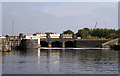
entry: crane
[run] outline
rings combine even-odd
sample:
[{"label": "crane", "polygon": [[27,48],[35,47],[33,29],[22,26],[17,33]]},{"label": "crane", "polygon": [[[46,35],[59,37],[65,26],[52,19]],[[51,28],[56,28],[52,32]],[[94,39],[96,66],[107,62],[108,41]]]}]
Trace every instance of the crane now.
[{"label": "crane", "polygon": [[97,25],[97,21],[94,28],[95,29]]}]

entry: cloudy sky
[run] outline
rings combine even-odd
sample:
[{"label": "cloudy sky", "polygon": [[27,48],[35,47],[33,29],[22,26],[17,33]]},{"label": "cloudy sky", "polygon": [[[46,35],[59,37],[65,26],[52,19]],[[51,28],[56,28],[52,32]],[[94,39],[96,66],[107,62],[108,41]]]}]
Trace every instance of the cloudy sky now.
[{"label": "cloudy sky", "polygon": [[2,30],[3,35],[7,35],[5,34],[11,35],[12,33],[12,20],[14,16],[14,25],[15,31],[14,29],[14,34],[17,35],[20,33],[25,33],[46,32],[50,32],[61,33],[65,30],[67,30],[69,29],[75,32],[75,33],[80,29],[87,27],[88,28],[94,28],[96,22],[98,22],[97,28],[104,28],[117,29],[118,27],[118,3],[112,2],[10,2],[6,2],[2,4],[2,15],[3,25]]}]

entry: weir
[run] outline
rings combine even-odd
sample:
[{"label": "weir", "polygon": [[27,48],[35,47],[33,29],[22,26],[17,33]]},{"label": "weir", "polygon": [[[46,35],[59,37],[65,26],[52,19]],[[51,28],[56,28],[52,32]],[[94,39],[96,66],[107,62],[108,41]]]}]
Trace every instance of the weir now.
[{"label": "weir", "polygon": [[51,38],[47,39],[40,39],[40,44],[38,47],[38,42],[34,39],[35,40],[31,40],[27,39],[29,40],[25,39],[27,40],[22,40],[21,43],[20,47],[22,44],[22,48],[39,48],[39,46],[42,47],[46,47],[53,48],[51,47],[64,48],[74,48],[72,47],[77,48],[90,48],[101,47],[102,44],[108,41],[109,40],[84,40],[80,39],[82,40],[70,39],[60,39],[62,38],[56,39]]},{"label": "weir", "polygon": [[75,39],[77,38],[71,35],[69,38],[65,35],[65,37],[61,37],[63,36],[62,34],[59,38],[57,37],[58,38],[53,38],[52,36],[52,38],[48,36],[44,38],[40,38],[39,36],[35,37],[37,36],[27,36],[27,39],[23,37],[25,36],[21,35],[18,37],[8,38],[4,40],[5,46],[3,49],[6,50],[11,50],[13,48],[21,48],[19,49],[24,48],[37,48],[46,47],[53,48],[51,47],[67,48],[67,47],[71,48],[75,47],[73,48],[95,48],[96,46],[99,47],[101,47],[97,45],[102,45],[104,43],[108,41],[109,40],[96,40],[98,39],[94,40],[86,39],[87,40],[81,39]]},{"label": "weir", "polygon": [[15,47],[16,48],[37,48],[46,47],[53,48],[51,47],[56,47],[59,48],[57,47],[62,48],[74,48],[72,47],[77,48],[95,48],[96,46],[96,45],[104,43],[108,41],[109,40],[84,40],[80,39],[82,40],[70,39],[64,39],[60,38],[58,39],[48,38],[50,39],[47,38],[45,39],[39,39],[41,40],[35,39],[21,39],[23,40],[17,39],[12,39],[4,40],[5,46],[5,50],[4,48],[2,48],[6,51],[10,50]]}]

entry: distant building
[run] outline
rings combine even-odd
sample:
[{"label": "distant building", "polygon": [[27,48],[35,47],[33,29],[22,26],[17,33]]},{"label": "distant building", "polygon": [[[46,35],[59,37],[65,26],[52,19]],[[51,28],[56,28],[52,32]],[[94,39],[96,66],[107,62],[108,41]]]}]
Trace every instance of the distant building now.
[{"label": "distant building", "polygon": [[60,34],[49,34],[49,38],[60,38]]},{"label": "distant building", "polygon": [[61,37],[64,38],[73,38],[73,35],[71,34],[62,34]]},{"label": "distant building", "polygon": [[81,37],[77,37],[77,39],[81,39]]},{"label": "distant building", "polygon": [[39,36],[41,38],[47,38],[47,34],[41,33],[36,33],[36,36]]},{"label": "distant building", "polygon": [[33,36],[32,34],[31,39],[37,39],[38,40],[38,44],[40,44],[40,36]]},{"label": "distant building", "polygon": [[6,39],[6,37],[2,36],[0,36],[0,39]]},{"label": "distant building", "polygon": [[33,35],[28,34],[24,34],[24,38],[22,39],[31,39],[31,36]]},{"label": "distant building", "polygon": [[47,38],[76,38],[75,35],[71,34],[57,34],[53,33],[55,34],[51,34],[39,33],[38,32],[32,35],[30,34],[21,34],[23,33],[19,34],[19,38],[24,39],[33,39],[35,37],[43,39],[44,37],[44,39]]},{"label": "distant building", "polygon": [[38,44],[40,44],[40,36],[39,35],[35,35],[25,34],[23,39],[37,39],[38,40]]}]

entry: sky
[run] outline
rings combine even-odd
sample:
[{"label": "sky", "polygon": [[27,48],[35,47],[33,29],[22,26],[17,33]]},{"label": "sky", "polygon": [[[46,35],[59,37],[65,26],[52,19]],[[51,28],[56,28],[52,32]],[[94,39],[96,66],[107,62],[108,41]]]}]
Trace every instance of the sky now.
[{"label": "sky", "polygon": [[76,33],[79,29],[86,28],[94,28],[97,21],[97,28],[103,28],[114,29],[118,29],[118,3],[116,2],[3,2],[2,5],[2,34],[5,35],[12,35],[12,21],[14,17],[14,35],[18,35],[20,33],[28,33],[43,32],[41,33],[48,32],[61,33],[64,31],[68,30],[68,29],[73,31]]}]

